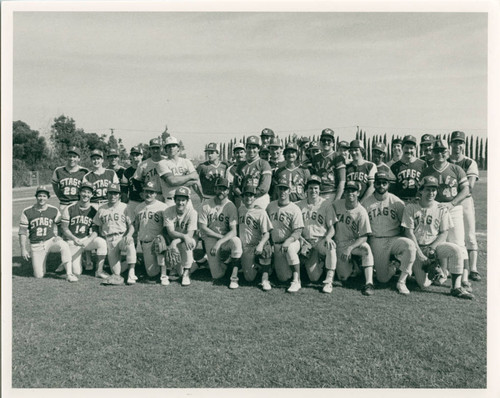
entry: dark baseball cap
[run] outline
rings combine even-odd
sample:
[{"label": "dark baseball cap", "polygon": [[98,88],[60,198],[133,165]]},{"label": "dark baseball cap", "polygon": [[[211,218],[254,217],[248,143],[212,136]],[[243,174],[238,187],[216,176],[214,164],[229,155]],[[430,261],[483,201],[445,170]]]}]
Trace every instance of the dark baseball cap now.
[{"label": "dark baseball cap", "polygon": [[390,179],[388,173],[382,171],[375,173],[375,181],[379,180],[379,181],[383,180],[386,181],[390,181]]},{"label": "dark baseball cap", "polygon": [[209,143],[206,147],[205,152],[211,151],[215,151],[215,152],[219,153],[219,151],[217,147],[217,144],[215,143]]},{"label": "dark baseball cap", "polygon": [[310,184],[314,184],[321,185],[321,178],[319,176],[315,175],[311,175],[307,181],[306,183],[306,187],[310,185]]},{"label": "dark baseball cap", "polygon": [[386,151],[386,145],[382,142],[377,142],[373,144],[372,151],[379,151],[385,153]]},{"label": "dark baseball cap", "polygon": [[264,128],[261,133],[261,136],[265,136],[274,137],[275,135],[275,134],[273,130],[269,128]]},{"label": "dark baseball cap", "polygon": [[391,143],[393,144],[391,145],[397,144],[401,144],[402,146],[403,141],[399,138],[394,138]]},{"label": "dark baseball cap", "polygon": [[246,146],[250,145],[256,145],[260,147],[260,140],[258,136],[249,136],[246,141]]},{"label": "dark baseball cap", "polygon": [[320,140],[323,138],[331,138],[333,141],[334,137],[334,132],[333,130],[329,128],[326,128],[322,130]]},{"label": "dark baseball cap", "polygon": [[283,177],[282,179],[281,177],[276,185],[278,187],[282,186],[285,187],[290,188],[289,183],[289,181],[285,178]]},{"label": "dark baseball cap", "polygon": [[339,148],[347,148],[347,150],[350,146],[350,144],[346,141],[340,141],[338,145]]},{"label": "dark baseball cap", "polygon": [[438,140],[437,138],[435,142],[434,143],[433,150],[436,149],[448,149],[448,143],[444,140],[440,138]]},{"label": "dark baseball cap", "polygon": [[424,134],[421,138],[421,145],[424,144],[431,144],[435,141],[435,137],[433,135],[429,134]]},{"label": "dark baseball cap", "polygon": [[299,149],[298,148],[297,144],[293,142],[288,142],[285,147],[284,152],[291,150],[298,152]]},{"label": "dark baseball cap", "polygon": [[161,147],[161,143],[159,139],[158,138],[154,138],[149,141],[149,146],[150,148],[157,147]]},{"label": "dark baseball cap", "polygon": [[79,191],[80,191],[84,189],[88,189],[93,192],[94,192],[94,189],[93,184],[87,181],[82,181],[81,186],[80,184]]},{"label": "dark baseball cap", "polygon": [[420,188],[429,187],[436,187],[436,189],[439,185],[438,180],[433,176],[427,176],[423,178],[420,184]]},{"label": "dark baseball cap", "polygon": [[364,148],[363,143],[361,140],[352,140],[349,146],[350,149],[362,149]]},{"label": "dark baseball cap", "polygon": [[417,145],[417,140],[414,136],[410,135],[408,135],[403,138],[402,143],[404,145],[408,143],[412,144]]},{"label": "dark baseball cap", "polygon": [[225,178],[218,178],[216,181],[215,186],[222,186],[226,188],[229,188],[230,185],[228,180]]},{"label": "dark baseball cap", "polygon": [[190,198],[191,192],[189,188],[187,187],[179,187],[175,192],[174,198],[175,197],[179,196],[183,196],[189,198]]},{"label": "dark baseball cap", "polygon": [[119,184],[115,184],[113,183],[108,186],[107,191],[109,193],[113,192],[116,193],[120,193],[121,191]]},{"label": "dark baseball cap", "polygon": [[158,192],[158,189],[156,184],[152,181],[149,181],[145,183],[143,187],[143,191],[149,191]]},{"label": "dark baseball cap", "polygon": [[317,150],[321,150],[317,141],[313,141],[309,144],[308,149],[309,150],[315,149]]},{"label": "dark baseball cap", "polygon": [[98,149],[93,149],[95,150],[91,151],[90,156],[91,158],[95,156],[98,156],[102,158],[104,157],[102,151]]},{"label": "dark baseball cap", "polygon": [[42,186],[38,186],[36,190],[35,197],[40,193],[42,192],[46,193],[49,198],[50,196],[50,192],[46,185],[40,185]]},{"label": "dark baseball cap", "polygon": [[259,154],[260,153],[269,153],[270,151],[267,145],[262,145],[260,148]]},{"label": "dark baseball cap", "polygon": [[111,148],[108,150],[107,157],[115,157],[113,156],[119,157],[119,153],[117,149],[113,148]]},{"label": "dark baseball cap", "polygon": [[257,191],[256,187],[254,185],[248,184],[243,188],[242,194],[243,192],[243,194],[247,193],[251,193],[255,195]]},{"label": "dark baseball cap", "polygon": [[280,147],[281,149],[282,145],[281,140],[277,137],[272,137],[268,144],[269,147]]},{"label": "dark baseball cap", "polygon": [[451,142],[456,141],[461,141],[466,142],[465,133],[461,131],[453,131],[451,135]]},{"label": "dark baseball cap", "polygon": [[143,154],[142,148],[138,146],[136,146],[131,148],[130,153],[132,154],[136,153],[137,154]]},{"label": "dark baseball cap", "polygon": [[347,181],[345,185],[344,191],[345,190],[349,190],[347,189],[359,191],[360,190],[360,186],[359,186],[358,182],[354,181]]},{"label": "dark baseball cap", "polygon": [[77,155],[78,156],[82,155],[80,153],[79,147],[78,149],[76,146],[72,146],[68,148],[67,152],[68,154],[73,153]]}]

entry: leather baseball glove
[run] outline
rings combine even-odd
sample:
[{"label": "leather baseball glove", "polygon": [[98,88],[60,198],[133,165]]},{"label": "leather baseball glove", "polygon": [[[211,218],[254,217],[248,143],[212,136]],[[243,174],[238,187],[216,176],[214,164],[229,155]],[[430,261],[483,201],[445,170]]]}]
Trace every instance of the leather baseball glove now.
[{"label": "leather baseball glove", "polygon": [[428,274],[428,278],[434,283],[438,283],[441,279],[445,278],[445,274],[440,265],[435,250],[430,249],[425,253],[428,258],[422,265],[422,269]]},{"label": "leather baseball glove", "polygon": [[103,285],[110,286],[116,286],[123,285],[124,283],[124,278],[119,275],[112,275],[106,279],[102,282]]},{"label": "leather baseball glove", "polygon": [[164,239],[163,235],[157,235],[155,239],[153,241],[153,252],[156,254],[160,254],[166,251],[167,249],[167,244],[165,238]]},{"label": "leather baseball glove", "polygon": [[167,267],[167,268],[172,269],[177,269],[181,262],[181,257],[180,253],[177,248],[175,248],[167,247],[165,251],[165,259]]},{"label": "leather baseball glove", "polygon": [[274,251],[269,241],[267,241],[264,246],[261,254],[257,255],[257,262],[261,265],[270,265],[271,261]]}]

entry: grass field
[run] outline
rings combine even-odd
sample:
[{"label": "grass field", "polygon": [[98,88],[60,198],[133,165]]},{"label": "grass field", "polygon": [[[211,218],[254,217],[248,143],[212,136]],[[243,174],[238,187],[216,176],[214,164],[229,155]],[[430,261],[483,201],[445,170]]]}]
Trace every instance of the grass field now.
[{"label": "grass field", "polygon": [[[211,282],[208,271],[202,270],[193,275],[193,284],[185,289],[175,282],[168,287],[141,282],[134,286],[104,287],[95,277],[84,275],[73,285],[51,272],[42,281],[32,278],[31,267],[20,260],[17,235],[13,235],[13,296],[12,387],[17,388],[137,388],[283,387],[324,388],[486,388],[486,285],[486,175],[482,173],[482,180],[474,189],[479,245],[479,270],[484,280],[473,285],[476,301],[457,300],[449,295],[450,279],[445,287],[433,287],[427,292],[419,291],[413,279],[407,284],[412,292],[408,297],[398,295],[393,285],[377,286],[374,297],[361,296],[362,281],[354,281],[345,289],[337,283],[331,296],[320,293],[320,285],[307,283],[297,295],[286,294],[284,286],[274,284],[275,288],[267,294],[254,286],[244,285],[233,291]],[[13,225],[17,227],[20,211],[32,201],[14,201]],[[32,195],[23,191],[15,191],[13,198]]]}]

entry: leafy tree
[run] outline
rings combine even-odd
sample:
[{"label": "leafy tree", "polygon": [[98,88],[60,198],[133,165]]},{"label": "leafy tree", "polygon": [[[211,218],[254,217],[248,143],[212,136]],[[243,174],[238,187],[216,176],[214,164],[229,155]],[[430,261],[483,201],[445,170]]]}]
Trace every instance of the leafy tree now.
[{"label": "leafy tree", "polygon": [[39,168],[41,162],[47,159],[48,155],[48,150],[46,141],[44,137],[40,136],[39,132],[31,129],[29,125],[22,121],[15,121],[13,124],[13,159],[22,160],[26,167],[32,170]]},{"label": "leafy tree", "polygon": [[68,148],[72,146],[75,146],[81,149],[85,147],[86,142],[84,129],[77,129],[76,126],[75,121],[71,118],[62,115],[54,119],[54,123],[51,127],[51,139],[54,145],[54,158],[58,160],[65,156]]}]

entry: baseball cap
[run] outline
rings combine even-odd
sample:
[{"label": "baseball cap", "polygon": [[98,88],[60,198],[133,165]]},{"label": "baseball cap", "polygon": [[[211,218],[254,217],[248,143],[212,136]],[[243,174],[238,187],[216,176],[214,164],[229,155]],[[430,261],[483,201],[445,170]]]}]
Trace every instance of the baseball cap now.
[{"label": "baseball cap", "polygon": [[281,140],[277,137],[272,137],[268,144],[269,147],[282,147],[282,145]]},{"label": "baseball cap", "polygon": [[439,185],[438,180],[433,176],[427,176],[423,178],[420,185],[420,188],[423,188],[428,186],[435,187],[437,188]]},{"label": "baseball cap", "polygon": [[35,197],[41,192],[45,192],[49,198],[50,196],[50,192],[46,185],[40,185],[42,186],[38,186],[36,190]]},{"label": "baseball cap", "polygon": [[156,185],[153,181],[149,181],[144,184],[143,191],[151,191],[158,192],[158,190]]},{"label": "baseball cap", "polygon": [[299,139],[299,145],[302,146],[303,146],[309,143],[310,141],[311,140],[307,137],[304,136]]},{"label": "baseball cap", "polygon": [[94,149],[92,152],[91,150],[90,157],[98,156],[102,158],[104,157],[102,151],[98,149]]},{"label": "baseball cap", "polygon": [[154,138],[149,141],[149,147],[161,147],[161,144],[159,139],[158,138]]},{"label": "baseball cap", "polygon": [[238,149],[242,149],[245,150],[245,145],[243,143],[239,142],[240,143],[236,143],[233,148],[233,152]]},{"label": "baseball cap", "polygon": [[216,181],[215,186],[222,186],[226,188],[229,188],[230,185],[228,180],[225,178],[218,178]]},{"label": "baseball cap", "polygon": [[461,131],[453,131],[451,135],[451,141],[461,141],[465,142],[465,133]]},{"label": "baseball cap", "polygon": [[261,133],[261,136],[265,136],[274,137],[275,135],[275,134],[273,130],[269,128],[264,128]]},{"label": "baseball cap", "polygon": [[404,146],[406,143],[410,143],[416,145],[417,145],[417,140],[414,136],[410,135],[408,135],[403,138],[402,143]]},{"label": "baseball cap", "polygon": [[185,187],[178,187],[175,192],[174,197],[179,196],[186,196],[184,197],[190,198],[190,196],[191,192],[189,188]]},{"label": "baseball cap", "polygon": [[212,151],[217,151],[215,152],[219,153],[219,151],[217,147],[217,144],[215,143],[209,143],[206,147],[205,152]]},{"label": "baseball cap", "polygon": [[394,138],[392,141],[393,146],[395,144],[401,144],[402,146],[403,141],[399,138]]},{"label": "baseball cap", "polygon": [[360,186],[359,186],[358,182],[354,181],[347,181],[345,185],[345,189],[343,190],[347,190],[350,189],[358,191],[360,190]]},{"label": "baseball cap", "polygon": [[107,191],[108,193],[112,192],[119,193],[121,192],[120,187],[118,184],[115,184],[113,183],[108,186]]},{"label": "baseball cap", "polygon": [[433,150],[436,149],[448,149],[448,144],[445,140],[438,138],[440,139],[436,139],[436,140],[434,143]]},{"label": "baseball cap", "polygon": [[243,189],[243,194],[247,193],[251,193],[256,194],[257,190],[255,186],[250,184],[247,184]]},{"label": "baseball cap", "polygon": [[338,145],[339,148],[347,148],[347,150],[350,146],[350,144],[346,141],[340,141]]},{"label": "baseball cap", "polygon": [[364,148],[363,143],[361,140],[352,140],[349,146],[350,149],[355,149],[359,148],[362,149]]},{"label": "baseball cap", "polygon": [[321,185],[321,178],[319,176],[315,175],[311,175],[307,181],[306,183],[306,187],[310,185],[311,184],[316,184]]},{"label": "baseball cap", "polygon": [[143,154],[142,148],[138,146],[136,146],[131,148],[130,153],[132,154],[136,153],[137,154]]},{"label": "baseball cap", "polygon": [[372,147],[372,151],[376,150],[385,153],[386,151],[386,145],[382,142],[375,142]]},{"label": "baseball cap", "polygon": [[380,171],[375,174],[375,181],[380,180],[378,181],[383,180],[388,181],[390,180],[389,176],[386,172]]},{"label": "baseball cap", "polygon": [[178,140],[174,137],[172,136],[170,136],[166,138],[164,146],[173,145],[179,145],[179,144]]},{"label": "baseball cap", "polygon": [[297,144],[293,142],[290,142],[286,144],[284,151],[285,153],[288,150],[293,150],[297,152],[298,152],[298,148]]},{"label": "baseball cap", "polygon": [[259,137],[255,136],[250,136],[247,138],[246,145],[247,146],[251,144],[252,145],[256,145],[260,147],[260,141]]},{"label": "baseball cap", "polygon": [[276,185],[278,187],[283,186],[289,188],[289,181],[285,178],[280,178],[280,179]]},{"label": "baseball cap", "polygon": [[118,150],[114,148],[111,148],[108,150],[107,157],[111,157],[115,156],[119,157],[119,155]]},{"label": "baseball cap", "polygon": [[332,129],[328,128],[322,130],[320,140],[323,138],[331,138],[333,141],[334,137],[334,131]]},{"label": "baseball cap", "polygon": [[267,145],[263,145],[260,149],[259,153],[269,153],[270,151]]},{"label": "baseball cap", "polygon": [[435,139],[433,135],[429,134],[424,134],[421,138],[421,143],[419,144],[423,145],[421,144],[433,143]]},{"label": "baseball cap", "polygon": [[315,150],[320,150],[320,148],[317,141],[312,141],[309,145],[308,150],[317,149]]},{"label": "baseball cap", "polygon": [[76,146],[72,146],[68,148],[67,153],[70,154],[68,153],[73,153],[77,155],[78,156],[80,156],[80,151]]},{"label": "baseball cap", "polygon": [[93,184],[87,181],[82,181],[81,186],[80,184],[79,191],[80,191],[84,189],[88,189],[92,191],[93,193],[94,189]]}]

